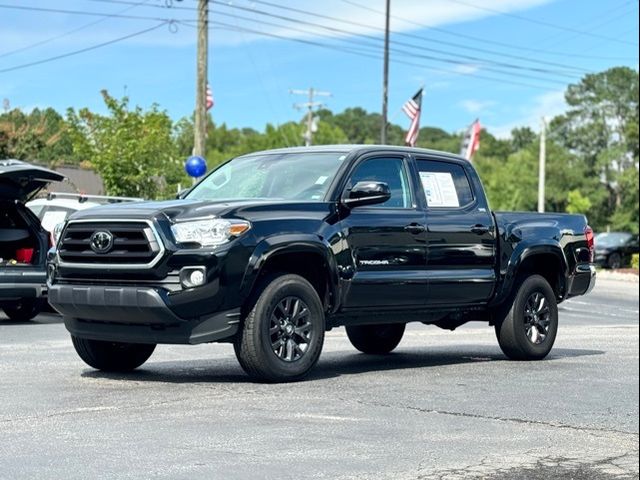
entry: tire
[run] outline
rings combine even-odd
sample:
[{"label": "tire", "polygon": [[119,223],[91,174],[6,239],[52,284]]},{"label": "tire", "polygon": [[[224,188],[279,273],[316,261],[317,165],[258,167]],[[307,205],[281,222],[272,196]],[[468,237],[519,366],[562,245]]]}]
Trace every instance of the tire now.
[{"label": "tire", "polygon": [[26,322],[31,320],[37,316],[40,313],[41,309],[39,302],[31,300],[23,300],[12,307],[3,307],[3,311],[10,320],[17,322]]},{"label": "tire", "polygon": [[289,382],[299,380],[306,376],[317,362],[323,346],[325,327],[324,309],[317,293],[313,286],[303,277],[292,274],[277,274],[266,278],[261,283],[253,297],[256,302],[251,304],[251,309],[245,317],[240,331],[234,341],[234,348],[238,361],[246,373],[255,380],[265,382]]},{"label": "tire", "polygon": [[358,350],[366,354],[388,354],[396,348],[402,339],[405,330],[406,324],[380,324],[376,325],[366,325],[346,326],[347,335],[352,345]]},{"label": "tire", "polygon": [[72,336],[72,342],[76,351],[82,360],[90,366],[96,369],[108,372],[127,372],[135,369],[145,363],[152,354],[156,346],[155,344],[142,344],[115,342],[110,342],[93,340]]},{"label": "tire", "polygon": [[610,269],[617,269],[622,267],[622,258],[620,254],[616,253],[613,253],[608,257],[607,262],[607,267]]},{"label": "tire", "polygon": [[540,360],[546,357],[552,348],[556,337],[558,326],[558,311],[555,293],[545,278],[538,275],[533,275],[528,277],[522,282],[506,315],[495,326],[496,335],[501,349],[507,357],[513,360]]}]

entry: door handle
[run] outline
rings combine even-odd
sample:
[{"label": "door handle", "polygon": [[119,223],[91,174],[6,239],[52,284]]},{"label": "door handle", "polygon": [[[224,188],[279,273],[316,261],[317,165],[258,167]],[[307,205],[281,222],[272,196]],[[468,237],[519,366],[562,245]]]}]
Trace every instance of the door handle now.
[{"label": "door handle", "polygon": [[426,227],[422,225],[415,223],[411,223],[413,224],[405,225],[404,230],[412,234],[417,234],[422,233],[426,231]]},{"label": "door handle", "polygon": [[490,227],[484,225],[478,224],[471,227],[471,232],[480,235],[488,233],[490,231]]}]

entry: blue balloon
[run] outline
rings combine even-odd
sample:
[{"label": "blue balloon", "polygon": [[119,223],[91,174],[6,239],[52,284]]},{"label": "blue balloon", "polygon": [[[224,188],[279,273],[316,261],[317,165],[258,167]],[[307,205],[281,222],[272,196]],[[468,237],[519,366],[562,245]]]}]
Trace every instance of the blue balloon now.
[{"label": "blue balloon", "polygon": [[185,165],[185,170],[188,175],[196,178],[200,177],[204,175],[207,169],[206,160],[199,156],[191,156],[186,160]]}]

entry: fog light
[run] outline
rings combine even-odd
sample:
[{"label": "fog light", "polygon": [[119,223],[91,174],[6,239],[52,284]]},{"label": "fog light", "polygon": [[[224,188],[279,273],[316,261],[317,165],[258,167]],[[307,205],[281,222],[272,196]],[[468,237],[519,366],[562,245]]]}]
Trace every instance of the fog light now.
[{"label": "fog light", "polygon": [[180,272],[180,282],[184,288],[191,288],[200,286],[206,283],[206,267],[183,267]]},{"label": "fog light", "polygon": [[204,274],[203,272],[199,270],[195,270],[190,274],[189,279],[190,283],[195,286],[200,285],[204,283]]}]

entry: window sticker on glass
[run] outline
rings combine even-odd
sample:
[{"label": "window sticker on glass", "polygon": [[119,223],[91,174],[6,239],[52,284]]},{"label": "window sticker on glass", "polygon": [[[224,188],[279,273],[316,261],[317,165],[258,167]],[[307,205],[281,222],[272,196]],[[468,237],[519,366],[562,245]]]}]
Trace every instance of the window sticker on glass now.
[{"label": "window sticker on glass", "polygon": [[427,202],[430,207],[459,207],[460,205],[452,174],[448,172],[419,172],[421,182],[427,198]]}]

